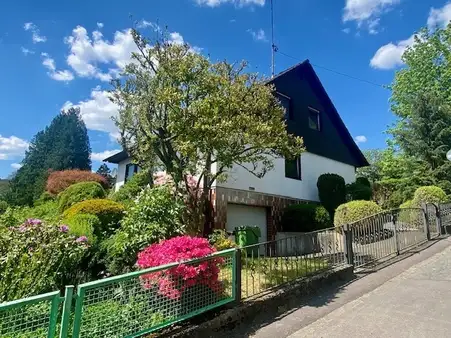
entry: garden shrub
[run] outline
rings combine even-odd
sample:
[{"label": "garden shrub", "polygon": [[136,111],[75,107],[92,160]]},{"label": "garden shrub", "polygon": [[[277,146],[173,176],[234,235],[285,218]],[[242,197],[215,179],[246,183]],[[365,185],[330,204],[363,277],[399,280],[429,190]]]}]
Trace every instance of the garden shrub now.
[{"label": "garden shrub", "polygon": [[97,216],[102,226],[98,229],[94,229],[95,235],[100,238],[100,237],[104,238],[112,234],[114,230],[119,227],[119,223],[124,214],[124,207],[122,204],[106,199],[92,199],[76,203],[65,211],[63,214],[65,219],[70,219],[79,214],[89,214]]},{"label": "garden shrub", "polygon": [[126,271],[130,269],[136,261],[138,252],[150,245],[183,233],[184,227],[181,220],[185,207],[182,200],[174,197],[168,186],[160,186],[152,188],[148,188],[142,191],[138,196],[135,203],[129,207],[121,223],[121,227],[117,231],[108,241],[107,246],[109,270],[114,273],[118,273]]},{"label": "garden shrub", "polygon": [[69,228],[69,233],[77,237],[84,236],[88,238],[88,243],[92,244],[96,243],[97,239],[96,233],[98,233],[102,226],[100,221],[98,217],[94,215],[90,214],[77,214],[72,217],[64,220],[63,219],[63,223],[67,224]]},{"label": "garden shrub", "polygon": [[[220,296],[223,291],[223,286],[219,279],[220,267],[225,261],[220,257],[218,257],[195,264],[180,264],[163,272],[150,273],[142,276],[141,281],[144,288],[157,290],[157,293],[171,300],[179,300],[183,298],[184,294],[190,294],[190,289],[199,290],[205,290],[202,292],[210,292],[209,296],[213,295]],[[185,236],[180,236],[154,244],[144,250],[138,254],[137,266],[142,269],[158,266],[175,262],[181,262],[210,255],[217,250],[209,244],[208,240],[204,238]],[[196,298],[203,298],[203,294],[198,294]]]},{"label": "garden shrub", "polygon": [[58,199],[59,208],[62,213],[65,210],[76,203],[86,200],[92,199],[103,198],[107,195],[104,189],[99,183],[95,182],[81,182],[72,185],[59,194]]},{"label": "garden shrub", "polygon": [[309,232],[326,228],[331,226],[330,216],[327,210],[322,206],[314,204],[294,204],[285,208],[282,217],[281,224],[283,232]]},{"label": "garden shrub", "polygon": [[356,183],[366,186],[370,188],[371,188],[371,184],[368,178],[366,177],[357,177],[356,179]]},{"label": "garden shrub", "polygon": [[40,219],[45,222],[54,224],[58,223],[61,218],[57,203],[54,201],[49,201],[37,206],[31,207],[26,206],[24,207],[11,207],[7,209],[3,215],[0,215],[0,224],[6,226],[15,226],[19,225],[28,219],[32,218],[36,218]]},{"label": "garden shrub", "polygon": [[405,202],[400,205],[399,208],[414,208],[416,207],[413,201],[414,200],[409,200]]},{"label": "garden shrub", "polygon": [[334,219],[334,223],[336,227],[346,224],[350,224],[376,214],[382,212],[382,208],[373,201],[352,201],[341,205],[336,210]]},{"label": "garden shrub", "polygon": [[83,257],[87,249],[86,238],[82,237],[78,238],[69,234],[69,228],[65,226],[48,225],[37,219],[31,219],[20,226],[0,229],[0,302],[21,298],[61,289],[66,285],[78,283],[84,272],[80,269],[78,264]]},{"label": "garden shrub", "polygon": [[317,185],[319,197],[321,203],[326,209],[329,213],[332,219],[337,207],[342,204],[346,202],[346,186],[344,178],[339,175],[335,174],[327,173],[328,174],[323,174],[318,178]]},{"label": "garden shrub", "polygon": [[133,177],[122,186],[121,186],[119,190],[112,195],[112,199],[117,202],[126,203],[135,199],[143,189],[147,187],[151,182],[151,177],[148,171],[144,170],[133,175]]},{"label": "garden shrub", "polygon": [[53,201],[55,200],[55,196],[46,191],[40,195],[39,199],[38,199],[34,202],[34,206],[39,206],[48,202]]},{"label": "garden shrub", "polygon": [[225,231],[221,229],[215,229],[211,235],[209,237],[209,243],[215,247],[217,251],[220,251],[235,248],[237,247],[236,243],[230,239],[226,231]]},{"label": "garden shrub", "polygon": [[3,214],[8,208],[8,203],[6,201],[0,200],[0,214]]},{"label": "garden shrub", "polygon": [[102,185],[106,190],[108,187],[108,183],[105,177],[90,171],[76,170],[65,170],[63,171],[59,171],[51,172],[47,180],[46,191],[53,195],[57,195],[66,189],[70,186],[76,183],[83,182],[96,182]]},{"label": "garden shrub", "polygon": [[424,202],[426,204],[431,203],[445,203],[448,199],[446,194],[440,187],[434,186],[424,186],[417,189],[414,194],[413,203],[416,207],[421,207]]},{"label": "garden shrub", "polygon": [[349,184],[346,185],[346,191],[347,201],[360,200],[371,200],[372,198],[372,190],[369,186],[356,182]]}]

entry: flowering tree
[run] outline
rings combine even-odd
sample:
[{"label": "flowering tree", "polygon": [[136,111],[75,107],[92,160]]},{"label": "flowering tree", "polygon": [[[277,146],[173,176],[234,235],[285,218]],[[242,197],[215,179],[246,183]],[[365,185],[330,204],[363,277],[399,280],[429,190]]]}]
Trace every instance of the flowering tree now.
[{"label": "flowering tree", "polygon": [[157,288],[160,294],[174,300],[180,299],[185,291],[190,288],[199,285],[207,287],[217,294],[221,293],[223,289],[221,282],[219,281],[220,265],[224,263],[222,258],[215,258],[206,260],[196,264],[184,264],[183,262],[193,259],[208,256],[217,250],[209,244],[208,240],[204,238],[185,236],[179,236],[150,246],[138,254],[137,266],[142,269],[153,267],[176,262],[182,262],[178,266],[169,269],[147,274],[141,277],[142,283],[145,288]]}]

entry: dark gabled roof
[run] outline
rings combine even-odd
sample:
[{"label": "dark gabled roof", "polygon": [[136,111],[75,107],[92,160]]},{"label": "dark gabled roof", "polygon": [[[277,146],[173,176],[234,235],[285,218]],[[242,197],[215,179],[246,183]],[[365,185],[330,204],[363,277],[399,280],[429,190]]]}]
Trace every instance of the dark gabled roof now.
[{"label": "dark gabled roof", "polygon": [[355,142],[344,123],[317,75],[309,60],[306,60],[298,64],[297,64],[278,74],[273,78],[267,82],[268,84],[272,83],[286,74],[293,71],[299,71],[306,78],[315,94],[325,107],[328,107],[327,111],[330,118],[340,134],[343,142],[348,148],[355,160],[356,167],[362,167],[370,165],[367,160]]},{"label": "dark gabled roof", "polygon": [[121,151],[103,160],[105,162],[107,162],[117,164],[122,161],[127,159],[129,157],[128,153],[124,150]]}]

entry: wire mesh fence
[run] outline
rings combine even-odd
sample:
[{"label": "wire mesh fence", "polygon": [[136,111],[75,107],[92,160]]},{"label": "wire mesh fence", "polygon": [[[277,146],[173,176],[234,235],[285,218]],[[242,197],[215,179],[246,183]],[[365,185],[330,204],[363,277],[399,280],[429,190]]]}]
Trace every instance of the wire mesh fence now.
[{"label": "wire mesh fence", "polygon": [[152,332],[206,311],[234,301],[235,297],[234,279],[235,275],[235,263],[236,251],[232,249],[216,253],[208,257],[180,263],[176,263],[140,271],[85,284],[79,286],[75,312],[73,337],[133,337]]},{"label": "wire mesh fence", "polygon": [[343,237],[339,228],[331,228],[309,233],[301,233],[298,235],[248,246],[241,248],[241,298],[244,299],[261,293],[275,287],[302,277],[310,276],[319,273],[336,266],[346,264],[346,259],[344,255],[344,250]]},{"label": "wire mesh fence", "polygon": [[55,337],[57,319],[60,308],[60,299],[59,292],[55,291],[50,293],[0,304],[0,338],[30,338]]}]

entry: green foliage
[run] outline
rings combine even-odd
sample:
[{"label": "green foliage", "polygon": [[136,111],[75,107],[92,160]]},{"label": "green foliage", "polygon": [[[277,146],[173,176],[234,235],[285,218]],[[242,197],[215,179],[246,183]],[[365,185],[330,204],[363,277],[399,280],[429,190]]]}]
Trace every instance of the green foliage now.
[{"label": "green foliage", "polygon": [[406,209],[412,208],[416,208],[416,206],[413,201],[414,200],[409,200],[407,201],[406,201],[399,206],[399,208],[408,208]]},{"label": "green foliage", "polygon": [[340,205],[335,212],[334,222],[335,226],[340,226],[346,224],[350,224],[360,220],[376,214],[382,212],[382,208],[374,202],[370,201],[353,201]]},{"label": "green foliage", "polygon": [[107,247],[109,266],[109,270],[114,273],[118,273],[131,268],[136,261],[138,252],[142,250],[151,244],[161,241],[183,233],[184,227],[181,220],[185,206],[182,201],[175,198],[169,187],[165,186],[157,186],[159,187],[145,189],[139,194],[135,204],[131,205],[127,211],[120,228],[116,233],[108,242]]},{"label": "green foliage", "polygon": [[227,250],[228,249],[235,248],[236,244],[230,239],[228,235],[224,230],[220,229],[215,229],[211,235],[209,237],[209,243],[215,247],[217,251]]},{"label": "green foliage", "polygon": [[426,187],[421,187],[416,190],[414,196],[413,200],[413,204],[417,207],[421,207],[424,202],[426,204],[431,203],[443,203],[448,201],[448,198],[445,192],[440,188],[436,186],[424,186]]},{"label": "green foliage", "polygon": [[285,208],[282,218],[282,231],[287,232],[309,232],[324,229],[331,226],[331,220],[328,211],[322,206],[314,204],[294,204]]},{"label": "green foliage", "polygon": [[152,177],[150,173],[146,170],[143,170],[133,175],[131,179],[126,182],[123,186],[121,186],[119,190],[113,194],[112,199],[118,202],[127,203],[134,200],[143,189],[152,183],[151,179]]},{"label": "green foliage", "polygon": [[99,237],[105,238],[110,235],[113,231],[119,227],[119,223],[124,215],[124,208],[122,204],[106,199],[92,199],[76,203],[64,212],[63,215],[65,219],[70,219],[80,214],[89,214],[97,216],[101,223],[101,227],[94,234]]},{"label": "green foliage", "polygon": [[346,201],[346,187],[345,180],[340,175],[328,173],[327,174],[323,174],[318,178],[317,185],[319,197],[321,203],[326,209],[328,211],[332,218],[337,207]]},{"label": "green foliage", "polygon": [[356,179],[356,183],[366,186],[371,188],[371,183],[367,177],[357,177]]},{"label": "green foliage", "polygon": [[9,184],[10,181],[6,179],[0,179],[0,199],[6,199],[10,189]]},{"label": "green foliage", "polygon": [[4,213],[8,208],[8,203],[6,201],[0,200],[0,215]]},{"label": "green foliage", "polygon": [[50,201],[34,207],[11,207],[7,209],[3,215],[0,215],[0,225],[7,226],[16,226],[22,223],[28,219],[37,218],[51,224],[56,224],[61,218],[58,207],[57,203],[54,201]]},{"label": "green foliage", "polygon": [[68,225],[69,229],[69,233],[77,237],[84,236],[88,237],[88,243],[95,244],[97,240],[96,234],[100,234],[102,228],[102,224],[97,216],[90,214],[77,214],[72,217],[63,220],[63,223]]},{"label": "green foliage", "polygon": [[90,155],[91,151],[86,126],[81,118],[79,109],[71,108],[59,114],[52,120],[51,124],[42,131],[38,132],[33,138],[22,162],[22,166],[17,172],[11,182],[8,200],[12,205],[32,205],[34,200],[38,199],[44,190],[46,179],[48,174],[48,170],[78,169],[91,170],[91,164]]},{"label": "green foliage", "polygon": [[53,201],[55,200],[55,196],[46,191],[45,191],[40,195],[39,199],[38,199],[34,202],[34,206],[38,206],[44,204],[48,202]]},{"label": "green foliage", "polygon": [[43,224],[38,220],[34,219],[18,227],[0,229],[0,276],[0,302],[16,299],[61,289],[66,285],[76,283],[83,274],[78,265],[85,253],[87,248],[86,243],[77,241],[75,237],[68,234],[65,229],[52,225]]},{"label": "green foliage", "polygon": [[76,203],[86,200],[91,199],[103,198],[106,196],[106,192],[100,184],[96,182],[82,182],[71,185],[58,196],[58,202],[60,211],[62,212],[68,208]]},{"label": "green foliage", "polygon": [[346,185],[346,191],[347,201],[358,200],[371,200],[372,198],[372,189],[370,186],[356,182],[349,184]]}]

